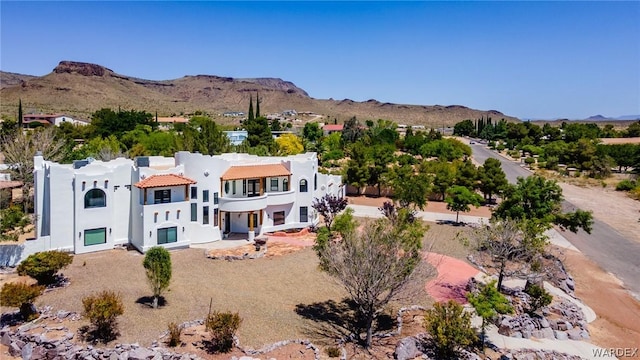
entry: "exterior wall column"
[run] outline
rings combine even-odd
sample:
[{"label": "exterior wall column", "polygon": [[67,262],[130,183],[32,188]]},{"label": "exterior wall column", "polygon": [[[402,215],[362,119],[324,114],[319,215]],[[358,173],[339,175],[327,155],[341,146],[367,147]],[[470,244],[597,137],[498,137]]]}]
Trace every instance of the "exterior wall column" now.
[{"label": "exterior wall column", "polygon": [[248,241],[253,241],[255,237],[254,224],[253,219],[254,211],[250,211],[248,215],[249,217],[249,224]]},{"label": "exterior wall column", "polygon": [[147,205],[147,189],[145,188],[143,188],[144,200],[144,205]]},{"label": "exterior wall column", "polygon": [[189,185],[185,185],[185,197],[186,201],[189,201],[190,200],[189,195]]}]

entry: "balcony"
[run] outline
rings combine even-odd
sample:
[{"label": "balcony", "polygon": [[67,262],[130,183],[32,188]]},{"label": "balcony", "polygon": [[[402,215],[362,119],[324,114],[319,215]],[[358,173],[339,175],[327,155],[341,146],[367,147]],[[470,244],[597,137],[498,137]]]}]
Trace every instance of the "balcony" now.
[{"label": "balcony", "polygon": [[247,197],[219,197],[219,207],[220,211],[231,212],[244,212],[248,211],[261,210],[266,208],[268,204],[267,200],[269,196],[265,194],[261,196]]},{"label": "balcony", "polygon": [[281,205],[290,204],[295,202],[296,193],[294,190],[279,192],[267,192],[267,205]]}]

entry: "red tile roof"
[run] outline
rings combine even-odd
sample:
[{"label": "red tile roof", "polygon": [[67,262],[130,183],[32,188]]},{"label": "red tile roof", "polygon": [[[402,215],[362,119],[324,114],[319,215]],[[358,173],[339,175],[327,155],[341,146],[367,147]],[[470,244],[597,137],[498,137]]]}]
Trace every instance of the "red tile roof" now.
[{"label": "red tile roof", "polygon": [[343,124],[329,124],[324,126],[323,125],[323,130],[326,131],[342,131],[343,129]]},{"label": "red tile roof", "polygon": [[153,175],[133,185],[139,188],[149,188],[162,187],[175,186],[195,184],[196,181],[185,177],[180,175],[170,174],[165,174],[161,175]]},{"label": "red tile roof", "polygon": [[274,177],[291,175],[291,173],[283,164],[265,164],[263,165],[233,166],[232,166],[221,176],[222,180],[231,180],[251,178]]}]

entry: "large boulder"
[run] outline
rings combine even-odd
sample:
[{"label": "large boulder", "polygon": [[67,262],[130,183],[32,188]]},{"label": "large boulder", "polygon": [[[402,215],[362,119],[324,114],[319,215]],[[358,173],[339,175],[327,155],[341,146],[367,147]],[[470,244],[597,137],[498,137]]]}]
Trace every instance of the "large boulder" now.
[{"label": "large boulder", "polygon": [[415,337],[405,337],[399,341],[394,352],[394,358],[398,360],[405,360],[414,359],[423,355],[422,346],[421,341]]}]

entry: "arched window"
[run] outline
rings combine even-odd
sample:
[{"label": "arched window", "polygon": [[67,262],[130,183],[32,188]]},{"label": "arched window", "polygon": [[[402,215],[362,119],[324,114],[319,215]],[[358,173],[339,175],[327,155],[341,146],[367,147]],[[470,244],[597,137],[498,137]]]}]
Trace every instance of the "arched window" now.
[{"label": "arched window", "polygon": [[106,206],[106,196],[105,192],[100,189],[90,189],[85,195],[84,202],[85,208],[89,208],[104,207]]},{"label": "arched window", "polygon": [[300,181],[299,192],[306,192],[308,191],[307,184],[307,180],[305,179],[301,179]]}]

